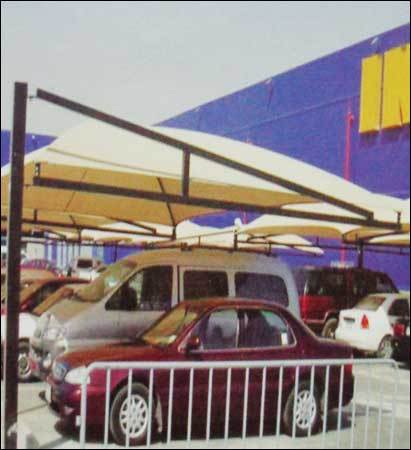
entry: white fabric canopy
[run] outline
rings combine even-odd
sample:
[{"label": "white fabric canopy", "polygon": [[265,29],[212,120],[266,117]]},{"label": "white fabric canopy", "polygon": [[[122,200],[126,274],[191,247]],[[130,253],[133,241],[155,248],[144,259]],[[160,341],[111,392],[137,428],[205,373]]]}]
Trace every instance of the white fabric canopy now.
[{"label": "white fabric canopy", "polygon": [[369,242],[371,244],[375,244],[391,246],[410,246],[410,233],[406,234],[403,234],[387,236],[380,237],[371,239]]},{"label": "white fabric canopy", "polygon": [[[326,222],[315,220],[267,215],[263,215],[247,225],[240,227],[239,234],[244,234],[254,236],[272,236],[290,233],[297,234],[301,236],[312,236],[322,238],[341,240],[345,242],[356,242],[360,239],[368,238],[390,232],[388,230],[384,230],[371,227],[363,227],[332,222]],[[376,193],[375,199],[381,201],[381,204],[391,204],[391,210],[396,212],[401,212],[401,222],[403,231],[410,231],[410,200],[402,200],[392,197],[377,195]],[[321,204],[317,205],[299,205],[299,209],[321,213],[331,214],[335,213],[336,208],[328,205]],[[385,214],[385,219],[390,219],[386,209],[379,208],[380,218]],[[286,209],[291,209],[294,207],[290,206]]]},{"label": "white fabric canopy", "polygon": [[[24,208],[41,214],[88,215],[103,220],[108,224],[123,221],[142,221],[172,226],[193,217],[219,211],[219,208],[168,203],[143,199],[33,186],[33,178],[36,173],[36,164],[41,162],[41,176],[61,180],[98,184],[116,188],[137,189],[157,194],[163,193],[175,195],[181,195],[183,169],[182,152],[165,144],[157,142],[97,121],[89,121],[69,131],[48,146],[27,156],[25,166]],[[190,144],[198,146],[214,154],[282,178],[312,190],[375,212],[375,218],[396,222],[396,215],[392,203],[338,177],[302,162],[275,152],[233,140],[202,133],[176,129],[155,127],[151,129]],[[189,196],[221,201],[240,201],[249,206],[293,208],[300,210],[304,203],[310,209],[313,204],[322,205],[321,201],[205,159],[191,155]],[[8,204],[7,190],[9,170],[8,166],[1,169],[1,206],[7,210]],[[359,218],[359,215],[336,207],[335,212],[346,217]]]},{"label": "white fabric canopy", "polygon": [[[201,226],[189,221],[184,221],[177,228],[177,238],[173,241],[167,241],[158,243],[157,247],[165,247],[178,245],[197,246],[205,246],[232,249],[235,247],[235,235],[237,228],[234,226],[221,229],[211,227]],[[317,247],[313,246],[311,242],[299,236],[293,235],[276,236],[274,239],[260,239],[249,242],[245,239],[238,239],[237,244],[237,249],[244,249],[267,252],[271,249],[296,250],[318,256],[325,254],[322,250]]]}]

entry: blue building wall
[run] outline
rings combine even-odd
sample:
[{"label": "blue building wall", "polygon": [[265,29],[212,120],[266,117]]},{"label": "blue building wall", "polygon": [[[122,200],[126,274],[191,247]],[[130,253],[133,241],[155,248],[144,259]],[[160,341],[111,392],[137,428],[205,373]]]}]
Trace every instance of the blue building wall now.
[{"label": "blue building wall", "polygon": [[[403,198],[410,197],[410,127],[406,126],[398,129],[365,135],[359,133],[359,118],[362,59],[377,52],[381,53],[410,42],[410,28],[408,24],[279,75],[222,98],[200,106],[163,122],[164,126],[202,131],[252,143],[296,158],[340,176],[345,176],[355,183],[372,191]],[[378,255],[369,253],[366,257],[368,267],[387,271],[402,288],[409,289],[410,283],[408,256]],[[309,263],[314,264],[329,264],[340,259],[339,252],[327,252],[327,256],[319,259],[307,258],[286,258],[293,264]],[[208,217],[198,222],[206,224],[223,224],[231,222],[238,213],[222,217]],[[347,135],[351,142],[351,157],[347,159]],[[348,260],[355,261],[356,254],[348,254]],[[345,169],[348,163],[349,173]]]},{"label": "blue building wall", "polygon": [[[35,134],[26,134],[26,153],[29,153],[33,151],[41,148],[47,145],[55,139],[55,137]],[[11,136],[10,131],[5,130],[1,130],[1,167],[9,163],[9,158],[10,144]]]},{"label": "blue building wall", "polygon": [[[253,143],[285,154],[317,166],[340,176],[344,176],[347,162],[349,163],[351,181],[373,191],[405,198],[410,196],[410,131],[409,126],[394,130],[365,135],[359,133],[359,109],[362,59],[376,52],[383,52],[410,42],[410,25],[405,25],[305,65],[268,79],[235,93],[200,106],[163,122],[161,125],[202,131]],[[387,271],[401,288],[410,289],[410,265],[408,256],[379,255],[368,253],[365,260],[367,267]],[[311,264],[330,264],[340,260],[340,252],[329,250],[324,258],[303,257],[285,257],[292,265]],[[217,226],[231,224],[242,213],[231,213],[198,219],[198,223]],[[27,135],[26,147],[28,152],[46,145],[54,139],[49,136]],[[1,131],[1,165],[7,164],[9,157],[9,132]],[[349,162],[346,155],[347,129],[351,140],[351,156]],[[113,259],[114,250],[107,248],[105,254],[108,263]],[[356,253],[347,253],[347,260],[355,263]],[[129,251],[122,249],[118,256],[125,256]],[[248,214],[245,219],[249,221],[255,217]]]}]

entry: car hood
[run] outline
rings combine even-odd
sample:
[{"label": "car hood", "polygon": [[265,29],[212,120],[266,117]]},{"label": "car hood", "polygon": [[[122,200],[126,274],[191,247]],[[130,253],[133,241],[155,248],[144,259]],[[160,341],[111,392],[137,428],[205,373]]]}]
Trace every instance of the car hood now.
[{"label": "car hood", "polygon": [[95,305],[91,303],[81,302],[74,299],[64,299],[58,303],[48,310],[46,314],[50,316],[59,324],[64,326],[65,324],[76,316],[80,314],[94,306]]},{"label": "car hood", "polygon": [[154,347],[138,343],[125,343],[123,344],[117,344],[109,346],[94,347],[68,353],[57,359],[58,362],[70,368],[75,368],[84,366],[88,366],[96,362],[141,362],[148,361],[152,362],[164,360],[164,354],[170,349],[166,348]]}]

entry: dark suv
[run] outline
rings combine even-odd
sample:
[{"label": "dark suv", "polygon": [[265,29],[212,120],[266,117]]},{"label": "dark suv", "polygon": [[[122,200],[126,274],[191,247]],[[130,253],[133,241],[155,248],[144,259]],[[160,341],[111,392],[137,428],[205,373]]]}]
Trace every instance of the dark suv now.
[{"label": "dark suv", "polygon": [[335,332],[338,325],[339,311],[354,307],[361,298],[374,293],[398,293],[397,288],[389,276],[384,273],[364,269],[354,268],[308,267],[295,269],[294,273],[299,294],[302,319],[313,331],[325,337],[334,338]]}]

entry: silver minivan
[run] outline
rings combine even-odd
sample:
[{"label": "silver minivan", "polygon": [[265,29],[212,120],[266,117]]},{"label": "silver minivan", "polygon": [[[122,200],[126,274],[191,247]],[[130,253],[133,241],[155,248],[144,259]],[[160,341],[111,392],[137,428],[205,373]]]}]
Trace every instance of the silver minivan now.
[{"label": "silver minivan", "polygon": [[233,297],[265,300],[278,303],[288,308],[295,316],[300,317],[298,295],[293,275],[288,266],[278,258],[250,252],[200,249],[177,249],[150,250],[126,258],[109,267],[100,277],[77,292],[74,297],[63,301],[55,306],[41,317],[31,341],[31,350],[30,355],[33,372],[38,378],[44,379],[50,371],[55,358],[62,353],[92,346],[106,345],[130,339],[134,339],[164,313],[183,300],[216,297]]}]

